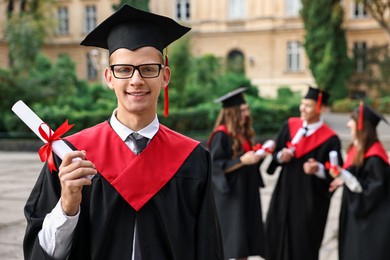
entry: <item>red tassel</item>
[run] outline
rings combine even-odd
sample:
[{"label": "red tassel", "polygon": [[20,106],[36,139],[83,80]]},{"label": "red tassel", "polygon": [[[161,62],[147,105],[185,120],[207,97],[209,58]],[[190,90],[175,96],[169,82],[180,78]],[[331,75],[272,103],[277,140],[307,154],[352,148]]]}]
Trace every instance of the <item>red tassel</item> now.
[{"label": "red tassel", "polygon": [[360,101],[359,110],[358,126],[358,130],[361,131],[363,128],[364,112],[364,108],[363,103],[364,102]]},{"label": "red tassel", "polygon": [[322,92],[321,89],[318,95],[318,98],[316,106],[316,112],[319,113],[321,108],[322,102]]},{"label": "red tassel", "polygon": [[[169,104],[168,89],[168,85],[167,85],[164,90],[164,117],[168,117],[169,111]],[[166,48],[165,60],[165,64],[163,64],[167,67],[169,63],[168,60],[168,48]]]}]

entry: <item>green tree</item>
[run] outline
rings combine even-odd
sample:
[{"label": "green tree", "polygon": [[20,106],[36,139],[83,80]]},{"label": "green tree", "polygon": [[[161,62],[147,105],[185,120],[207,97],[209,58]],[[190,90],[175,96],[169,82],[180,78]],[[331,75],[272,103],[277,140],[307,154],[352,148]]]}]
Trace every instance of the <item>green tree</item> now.
[{"label": "green tree", "polygon": [[168,55],[169,66],[171,69],[171,79],[169,85],[169,90],[170,100],[173,106],[174,107],[181,108],[185,107],[186,103],[186,99],[184,96],[186,92],[187,85],[189,82],[189,78],[192,71],[193,57],[190,51],[189,39],[188,37],[184,37],[177,41],[168,48]]},{"label": "green tree", "polygon": [[339,0],[318,0],[314,1],[308,0],[302,0],[302,5],[301,14],[306,31],[305,42],[304,46],[310,61],[310,68],[318,86],[332,93],[332,99],[338,99],[346,96],[347,92],[346,84],[352,72],[352,67],[353,63],[347,54],[347,48],[345,35],[345,31],[342,27],[344,12]]},{"label": "green tree", "polygon": [[113,5],[114,10],[116,10],[120,8],[123,4],[129,4],[129,5],[138,9],[140,9],[144,11],[149,11],[149,0],[121,0],[119,4],[117,4]]},{"label": "green tree", "polygon": [[[5,37],[9,50],[9,56],[13,72],[17,74],[22,74],[27,72],[33,65],[40,50],[44,43],[44,38],[54,29],[49,25],[54,24],[51,20],[50,13],[49,11],[53,0],[34,0],[28,1],[8,1],[7,14],[8,19],[5,31]],[[14,13],[16,2],[19,4],[19,11]]]}]

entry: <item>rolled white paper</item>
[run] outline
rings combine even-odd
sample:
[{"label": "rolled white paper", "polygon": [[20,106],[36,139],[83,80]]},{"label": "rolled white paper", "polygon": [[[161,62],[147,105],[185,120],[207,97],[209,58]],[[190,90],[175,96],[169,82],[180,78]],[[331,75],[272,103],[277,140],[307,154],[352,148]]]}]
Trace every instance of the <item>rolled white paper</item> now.
[{"label": "rolled white paper", "polygon": [[291,142],[292,145],[294,145],[298,143],[304,135],[306,133],[305,129],[302,128],[301,127],[295,135]]},{"label": "rolled white paper", "polygon": [[261,149],[257,150],[255,153],[260,156],[261,156],[266,152],[265,150],[267,149],[275,146],[275,142],[272,140],[267,140],[264,144]]},{"label": "rolled white paper", "polygon": [[[41,125],[46,134],[49,135],[49,131],[51,131],[50,135],[54,132],[45,125],[42,125],[44,123],[23,101],[19,100],[13,105],[12,110],[38,137],[45,143],[47,142],[41,135],[38,130]],[[73,150],[62,140],[57,140],[52,143],[52,149],[54,153],[62,159],[63,159],[65,154],[70,152]]]},{"label": "rolled white paper", "polygon": [[333,151],[335,150],[329,152],[329,159],[330,165],[335,166],[339,166],[338,158],[338,154],[337,151]]},{"label": "rolled white paper", "polygon": [[[41,125],[43,130],[49,135],[49,131],[53,132],[50,128],[49,129],[40,118],[21,100],[18,100],[12,107],[12,111],[32,130],[44,143],[48,143],[41,135],[38,130]],[[62,159],[64,158],[65,154],[74,151],[62,140],[57,140],[52,143],[52,149],[54,153]],[[80,158],[76,158],[71,161],[81,160]],[[92,179],[93,175],[88,176],[88,178]]]}]

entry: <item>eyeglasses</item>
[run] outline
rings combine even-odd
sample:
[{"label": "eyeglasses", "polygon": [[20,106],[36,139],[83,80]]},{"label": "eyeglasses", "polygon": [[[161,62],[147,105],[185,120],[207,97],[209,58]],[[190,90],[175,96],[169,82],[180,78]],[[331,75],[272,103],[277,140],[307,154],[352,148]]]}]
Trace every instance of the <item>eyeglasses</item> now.
[{"label": "eyeglasses", "polygon": [[155,63],[157,64],[142,64],[137,66],[129,64],[115,64],[110,66],[111,69],[115,78],[120,79],[127,79],[132,77],[136,69],[139,72],[141,77],[144,78],[154,78],[159,76],[161,70],[164,66],[165,65]]}]

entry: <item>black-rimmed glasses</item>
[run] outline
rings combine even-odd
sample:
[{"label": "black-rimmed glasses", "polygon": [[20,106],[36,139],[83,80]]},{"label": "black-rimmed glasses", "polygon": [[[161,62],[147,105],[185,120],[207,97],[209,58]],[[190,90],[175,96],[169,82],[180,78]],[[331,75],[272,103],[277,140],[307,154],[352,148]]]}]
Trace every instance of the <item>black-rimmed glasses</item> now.
[{"label": "black-rimmed glasses", "polygon": [[156,63],[154,64],[142,64],[137,66],[129,64],[118,64],[110,65],[110,67],[112,71],[115,78],[120,79],[127,79],[132,77],[136,69],[140,74],[141,78],[154,78],[159,76],[161,70],[164,66],[164,65]]}]

